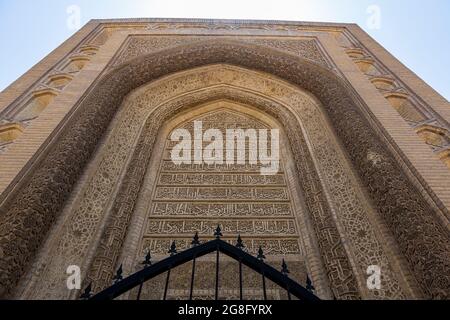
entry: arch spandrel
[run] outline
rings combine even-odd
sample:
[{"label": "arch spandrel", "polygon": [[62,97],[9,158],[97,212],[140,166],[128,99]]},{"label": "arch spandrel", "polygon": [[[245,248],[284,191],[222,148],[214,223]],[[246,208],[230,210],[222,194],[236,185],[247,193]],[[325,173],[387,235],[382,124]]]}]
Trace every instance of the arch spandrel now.
[{"label": "arch spandrel", "polygon": [[[152,55],[138,59],[127,65],[115,69],[98,83],[84,100],[80,109],[80,113],[50,154],[33,176],[30,184],[19,193],[5,217],[3,226],[15,240],[15,247],[4,250],[30,252],[13,262],[9,261],[0,266],[5,275],[2,285],[6,290],[10,290],[18,278],[11,275],[21,271],[37,249],[45,232],[39,232],[21,239],[17,238],[16,228],[24,228],[24,222],[29,219],[33,203],[45,204],[40,206],[46,209],[48,219],[40,219],[42,212],[34,215],[36,222],[34,228],[43,231],[47,230],[51,224],[51,218],[59,212],[73,185],[114,113],[119,101],[132,89],[164,75],[206,64],[227,63],[267,72],[284,79],[310,92],[319,98],[358,173],[362,176],[373,200],[396,239],[411,239],[408,234],[417,234],[416,229],[420,226],[428,229],[415,238],[397,243],[410,265],[417,269],[416,276],[425,295],[436,297],[446,296],[448,282],[447,271],[449,266],[448,255],[440,253],[448,251],[448,237],[434,214],[430,215],[424,214],[434,210],[420,195],[419,191],[411,184],[399,168],[389,151],[381,142],[362,115],[353,99],[353,95],[344,83],[335,75],[311,63],[261,47],[212,41],[200,46],[184,46],[182,51],[178,48],[168,50],[162,54]],[[46,199],[31,197],[30,201],[23,201],[38,188],[55,195]],[[437,253],[432,255],[433,262],[426,266],[420,263],[423,250]],[[409,214],[400,221],[395,213],[399,210],[405,210],[406,205]],[[395,189],[396,201],[391,201],[386,195]],[[364,155],[375,154],[380,161],[372,161]],[[377,171],[382,172],[389,180],[378,179]],[[430,274],[436,275],[441,280],[429,281]],[[77,163],[71,170],[64,169],[69,163]],[[55,177],[60,187],[54,188]],[[48,174],[51,171],[56,177]],[[10,257],[15,257],[12,251]]]}]

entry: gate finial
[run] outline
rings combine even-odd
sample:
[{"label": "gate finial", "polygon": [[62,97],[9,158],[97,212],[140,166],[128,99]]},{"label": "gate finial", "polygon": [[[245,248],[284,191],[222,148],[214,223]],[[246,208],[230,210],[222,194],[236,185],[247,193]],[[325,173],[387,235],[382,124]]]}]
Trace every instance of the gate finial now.
[{"label": "gate finial", "polygon": [[215,239],[220,239],[223,235],[221,231],[221,229],[220,225],[218,225],[216,231],[215,229],[214,236],[217,238]]},{"label": "gate finial", "polygon": [[144,268],[146,268],[152,265],[151,256],[150,250],[148,250],[148,252],[146,256],[144,261],[140,264],[144,265]]},{"label": "gate finial", "polygon": [[123,280],[123,265],[121,264],[119,268],[116,273],[116,274],[113,279],[114,284],[115,284]]},{"label": "gate finial", "polygon": [[266,259],[266,255],[265,257],[262,247],[260,245],[258,252],[257,259],[261,261],[265,261],[263,260]]},{"label": "gate finial", "polygon": [[285,260],[284,258],[282,264],[282,268],[281,272],[283,275],[288,276],[288,274],[291,272],[288,269],[288,267],[285,261]]},{"label": "gate finial", "polygon": [[194,237],[192,242],[191,243],[192,246],[196,246],[200,245],[199,236],[197,231]]},{"label": "gate finial", "polygon": [[236,247],[239,249],[243,250],[245,247],[245,246],[242,239],[240,233],[238,236]]},{"label": "gate finial", "polygon": [[176,246],[176,242],[174,240],[171,245],[170,250],[167,252],[171,255],[169,256],[175,256],[173,255],[177,254]]}]

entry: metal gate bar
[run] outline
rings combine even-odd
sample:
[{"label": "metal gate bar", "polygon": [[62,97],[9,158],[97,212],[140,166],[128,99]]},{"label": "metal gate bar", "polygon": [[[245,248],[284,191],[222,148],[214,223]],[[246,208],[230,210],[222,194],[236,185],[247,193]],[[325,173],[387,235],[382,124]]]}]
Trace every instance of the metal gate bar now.
[{"label": "metal gate bar", "polygon": [[151,263],[150,253],[148,253],[146,259],[143,263],[144,269],[124,279],[122,277],[122,265],[119,269],[115,278],[115,282],[112,286],[93,296],[91,293],[92,283],[87,288],[80,298],[94,300],[112,300],[133,289],[138,287],[138,292],[137,299],[140,300],[143,284],[153,278],[166,272],[167,274],[164,292],[164,300],[167,300],[167,294],[170,283],[170,276],[171,270],[190,261],[193,262],[189,298],[191,301],[193,296],[196,262],[197,259],[209,254],[216,252],[216,268],[215,299],[219,300],[219,272],[220,252],[231,258],[239,262],[239,289],[240,299],[243,300],[243,279],[242,264],[262,275],[264,299],[267,301],[266,278],[270,280],[279,286],[286,289],[288,295],[288,299],[291,300],[293,296],[301,300],[308,301],[316,301],[321,300],[312,293],[313,286],[308,276],[307,279],[308,290],[287,276],[289,273],[286,263],[283,258],[282,268],[281,272],[275,269],[264,262],[265,257],[261,247],[256,258],[243,250],[244,245],[240,235],[235,246],[221,240],[222,234],[219,226],[214,235],[217,238],[201,245],[198,239],[198,234],[196,234],[192,243],[193,247],[185,251],[178,253],[176,249],[176,244],[173,242],[169,251],[171,256],[155,264]]}]

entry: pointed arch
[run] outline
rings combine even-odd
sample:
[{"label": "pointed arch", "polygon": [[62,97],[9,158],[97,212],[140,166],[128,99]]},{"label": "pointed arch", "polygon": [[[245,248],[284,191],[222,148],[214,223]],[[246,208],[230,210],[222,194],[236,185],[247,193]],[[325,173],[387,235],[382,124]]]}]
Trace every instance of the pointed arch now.
[{"label": "pointed arch", "polygon": [[[42,242],[50,226],[60,211],[72,188],[92,154],[123,99],[131,90],[169,74],[209,64],[224,63],[269,73],[309,92],[320,100],[338,136],[355,168],[359,174],[380,214],[386,222],[415,275],[425,295],[436,298],[448,298],[450,259],[450,238],[434,213],[435,209],[426,201],[417,188],[407,177],[384,142],[365,117],[355,93],[346,82],[333,72],[309,61],[271,49],[251,44],[244,44],[226,40],[215,40],[173,48],[138,58],[113,69],[94,85],[76,107],[76,113],[66,127],[59,140],[54,145],[35,171],[28,178],[29,183],[15,195],[3,210],[0,228],[0,250],[6,258],[0,261],[1,279],[1,295],[10,292],[17,282]],[[427,262],[423,263],[424,256]]]}]

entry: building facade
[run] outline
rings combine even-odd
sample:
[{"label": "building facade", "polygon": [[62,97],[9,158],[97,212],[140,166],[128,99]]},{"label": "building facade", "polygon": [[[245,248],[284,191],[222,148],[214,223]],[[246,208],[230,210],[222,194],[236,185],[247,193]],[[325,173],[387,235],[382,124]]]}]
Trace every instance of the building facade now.
[{"label": "building facade", "polygon": [[[81,291],[67,289],[68,266],[80,266],[83,287],[92,282],[95,291],[109,286],[119,265],[128,274],[136,271],[148,250],[156,260],[164,258],[173,240],[180,250],[188,248],[196,231],[203,240],[211,239],[217,225],[221,225],[225,240],[233,243],[240,234],[252,255],[262,246],[269,263],[286,259],[294,279],[303,284],[308,274],[319,297],[326,299],[445,299],[450,297],[450,104],[356,25],[270,21],[147,19],[119,20],[93,20],[0,94],[0,295],[5,298],[32,299],[77,299]],[[194,122],[201,122],[204,129],[278,129],[280,134],[280,167],[276,174],[260,174],[261,164],[175,164],[170,157],[174,147],[173,133],[180,128],[194,135]],[[235,266],[225,258],[221,284],[221,298],[236,298]],[[211,261],[207,258],[199,261],[200,275],[195,295],[201,300],[212,296],[209,279]],[[174,299],[187,299],[185,281],[189,266],[179,268],[168,296]],[[260,295],[254,277],[248,274],[246,298],[255,299]],[[148,299],[161,298],[158,278],[144,293]],[[381,283],[370,287],[371,276],[379,272]],[[272,299],[283,298],[278,290],[271,287],[269,294]],[[245,147],[241,151],[250,158],[251,149]]]}]

